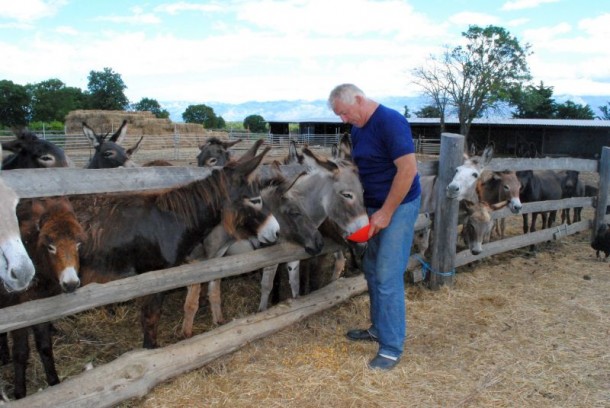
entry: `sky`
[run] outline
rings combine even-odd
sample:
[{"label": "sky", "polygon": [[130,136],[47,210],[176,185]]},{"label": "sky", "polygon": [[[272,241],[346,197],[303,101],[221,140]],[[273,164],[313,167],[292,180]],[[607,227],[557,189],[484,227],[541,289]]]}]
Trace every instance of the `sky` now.
[{"label": "sky", "polygon": [[354,82],[370,97],[417,96],[422,92],[413,82],[411,70],[424,64],[427,58],[459,45],[469,25],[505,27],[522,45],[530,44],[533,54],[527,58],[534,84],[552,85],[555,95],[610,95],[610,2],[606,0],[279,0],[160,1],[126,0],[0,0],[0,77],[22,85],[57,78],[69,86],[87,89],[89,72],[110,68],[120,75],[127,87],[125,94],[132,103],[145,97],[163,101],[183,101],[237,103],[257,101],[325,99],[336,84]]}]

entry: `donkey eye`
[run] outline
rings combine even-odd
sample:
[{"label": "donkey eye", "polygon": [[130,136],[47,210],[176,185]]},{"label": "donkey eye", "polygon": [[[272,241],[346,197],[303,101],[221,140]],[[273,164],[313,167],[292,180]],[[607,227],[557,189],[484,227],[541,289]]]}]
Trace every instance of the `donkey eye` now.
[{"label": "donkey eye", "polygon": [[111,151],[107,151],[109,152],[106,152],[103,154],[104,158],[109,158],[113,156],[113,152]]},{"label": "donkey eye", "polygon": [[479,174],[475,172],[475,173],[472,174],[473,178],[477,179],[479,176]]},{"label": "donkey eye", "polygon": [[213,166],[217,163],[217,159],[215,158],[210,158],[207,162],[207,163],[209,166]]},{"label": "donkey eye", "polygon": [[351,199],[353,198],[353,195],[350,193],[341,193],[344,198]]},{"label": "donkey eye", "polygon": [[48,251],[53,254],[55,254],[57,251],[56,247],[54,245],[50,244],[48,244],[47,247]]},{"label": "donkey eye", "polygon": [[262,205],[262,198],[260,197],[256,197],[254,198],[250,198],[249,201],[252,205]]}]

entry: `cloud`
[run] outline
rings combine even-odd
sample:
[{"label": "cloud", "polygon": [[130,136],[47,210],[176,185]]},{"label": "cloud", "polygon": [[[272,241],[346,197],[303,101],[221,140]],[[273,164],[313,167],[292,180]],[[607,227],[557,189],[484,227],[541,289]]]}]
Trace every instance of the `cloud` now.
[{"label": "cloud", "polygon": [[459,26],[467,27],[470,25],[476,25],[480,26],[495,25],[499,24],[499,18],[488,14],[472,12],[461,12],[449,17],[449,21],[453,24]]},{"label": "cloud", "polygon": [[79,34],[79,32],[75,29],[73,27],[67,26],[60,26],[56,28],[55,27],[55,32],[62,34],[66,34],[68,35],[75,36]]},{"label": "cloud", "polygon": [[550,3],[554,3],[560,0],[511,0],[513,1],[508,1],[502,5],[501,10],[510,11],[518,10],[535,8],[543,4]]},{"label": "cloud", "polygon": [[171,15],[175,15],[181,13],[181,12],[198,11],[206,13],[220,11],[224,8],[219,4],[197,4],[186,2],[177,2],[175,3],[169,3],[158,6],[153,9],[157,12],[162,12],[167,13]]},{"label": "cloud", "polygon": [[42,18],[53,16],[57,13],[59,9],[67,4],[67,0],[20,0],[16,1],[2,1],[2,14],[0,15],[0,19],[5,19],[16,20],[19,22],[33,22]]},{"label": "cloud", "polygon": [[161,21],[157,16],[151,13],[145,13],[141,7],[135,7],[131,10],[133,15],[125,16],[100,16],[95,18],[95,20],[100,21],[109,21],[114,23],[129,24],[159,24]]}]

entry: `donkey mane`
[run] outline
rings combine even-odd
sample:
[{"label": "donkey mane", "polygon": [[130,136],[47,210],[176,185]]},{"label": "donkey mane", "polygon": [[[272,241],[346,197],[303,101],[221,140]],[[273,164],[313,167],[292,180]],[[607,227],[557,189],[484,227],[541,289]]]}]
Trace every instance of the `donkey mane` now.
[{"label": "donkey mane", "polygon": [[197,210],[201,204],[208,205],[216,212],[221,210],[223,203],[223,198],[229,195],[226,177],[223,177],[224,173],[218,170],[214,170],[208,177],[185,185],[180,187],[167,190],[158,195],[155,201],[156,206],[161,210],[174,213],[178,218],[184,221],[189,228],[195,227],[195,221],[197,217]]}]

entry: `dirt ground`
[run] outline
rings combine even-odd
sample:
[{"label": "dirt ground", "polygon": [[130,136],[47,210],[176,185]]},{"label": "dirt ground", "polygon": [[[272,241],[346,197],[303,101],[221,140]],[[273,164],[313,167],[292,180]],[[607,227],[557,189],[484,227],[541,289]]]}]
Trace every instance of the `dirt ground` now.
[{"label": "dirt ground", "polygon": [[365,364],[376,352],[375,344],[349,342],[344,335],[347,329],[367,326],[368,296],[358,296],[339,306],[301,322],[270,337],[253,343],[200,369],[157,387],[143,399],[126,403],[122,407],[253,407],[609,407],[610,401],[610,265],[597,260],[586,235],[581,233],[558,242],[542,244],[535,255],[524,249],[497,256],[458,271],[455,288],[432,292],[421,286],[410,286],[406,292],[408,303],[408,335],[405,353],[399,365],[392,372],[373,372]]},{"label": "dirt ground", "polygon": [[[420,285],[409,285],[406,291],[408,314],[408,334],[404,357],[392,372],[374,372],[365,367],[376,351],[375,343],[350,343],[343,334],[350,328],[368,326],[368,296],[364,294],[221,358],[199,369],[158,386],[144,398],[121,403],[123,408],[174,407],[484,407],[610,407],[610,263],[598,261],[590,247],[588,233],[580,233],[555,242],[541,244],[535,254],[523,249],[495,256],[458,269],[454,288],[431,291]],[[101,365],[141,345],[137,302],[129,302],[110,309],[100,308],[58,321],[55,348],[58,371],[62,379],[78,374],[88,364]],[[222,282],[225,315],[230,319],[254,313],[258,304],[260,274],[254,273]],[[178,289],[167,297],[160,335],[161,345],[178,341],[184,291]],[[33,356],[29,370],[28,394],[46,386],[38,356]],[[197,316],[195,334],[212,329],[208,308],[204,307]],[[10,397],[12,368],[4,365],[1,370],[4,386]],[[514,217],[511,232],[518,233],[521,217]]]}]

